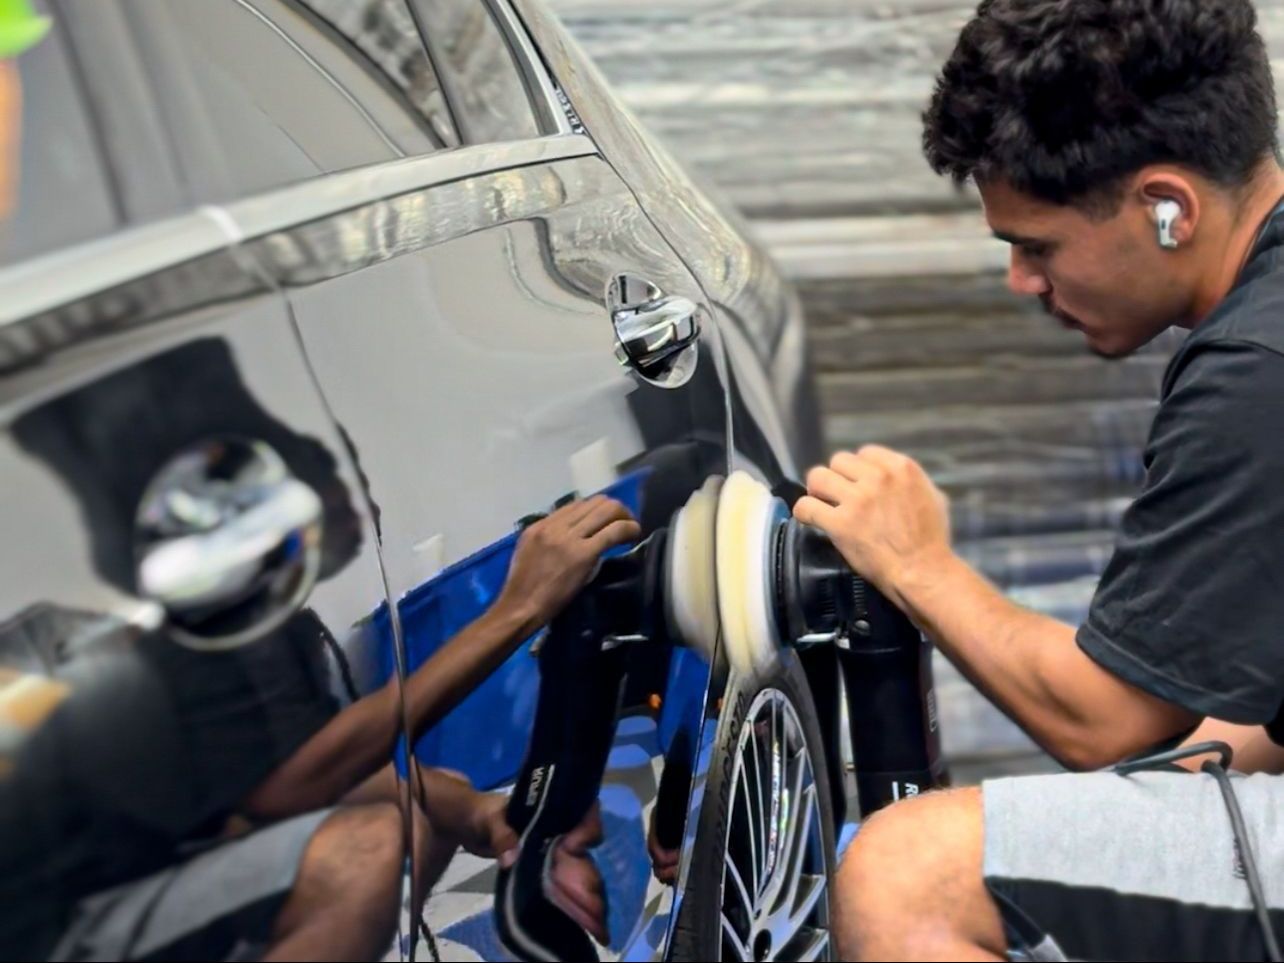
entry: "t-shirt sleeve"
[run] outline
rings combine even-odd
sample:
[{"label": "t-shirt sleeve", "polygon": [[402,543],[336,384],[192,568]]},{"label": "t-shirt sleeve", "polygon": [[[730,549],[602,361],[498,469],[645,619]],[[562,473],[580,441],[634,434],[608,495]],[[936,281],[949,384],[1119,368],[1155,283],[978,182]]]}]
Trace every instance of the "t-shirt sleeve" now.
[{"label": "t-shirt sleeve", "polygon": [[1143,491],[1124,516],[1116,550],[1104,574],[1077,642],[1086,654],[1122,679],[1167,701],[1206,715],[1242,724],[1263,724],[1275,718],[1284,697],[1284,357],[1257,345],[1216,342],[1188,355],[1157,415],[1146,450],[1146,479]]}]

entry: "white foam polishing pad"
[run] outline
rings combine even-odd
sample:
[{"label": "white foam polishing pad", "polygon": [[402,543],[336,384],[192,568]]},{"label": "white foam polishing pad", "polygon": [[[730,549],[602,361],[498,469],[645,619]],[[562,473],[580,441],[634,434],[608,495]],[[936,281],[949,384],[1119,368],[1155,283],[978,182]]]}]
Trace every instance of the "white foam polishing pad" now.
[{"label": "white foam polishing pad", "polygon": [[707,661],[712,661],[718,637],[718,615],[715,564],[715,529],[719,492],[723,483],[722,476],[712,476],[693,494],[679,511],[670,529],[667,552],[666,575],[666,596],[671,623],[685,644],[702,653]]},{"label": "white foam polishing pad", "polygon": [[723,484],[717,507],[715,549],[718,606],[728,658],[733,669],[742,674],[766,673],[772,669],[779,652],[779,643],[772,606],[773,558],[772,535],[789,515],[783,501],[773,496],[767,487],[744,471],[736,471]]}]

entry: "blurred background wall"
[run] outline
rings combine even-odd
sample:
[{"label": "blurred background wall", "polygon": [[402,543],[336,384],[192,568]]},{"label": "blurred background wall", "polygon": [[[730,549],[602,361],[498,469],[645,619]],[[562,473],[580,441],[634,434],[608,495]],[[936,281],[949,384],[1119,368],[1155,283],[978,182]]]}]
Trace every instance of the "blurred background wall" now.
[{"label": "blurred background wall", "polygon": [[[976,3],[931,0],[553,0],[554,7],[637,115],[693,171],[739,208],[803,294],[831,449],[876,441],[916,455],[953,498],[956,543],[995,581],[1019,601],[1078,624],[1112,547],[1117,519],[1142,480],[1141,452],[1173,338],[1123,362],[1105,362],[1088,355],[1080,338],[1005,292],[1006,247],[989,239],[973,190],[957,190],[930,171],[920,153],[920,115],[935,76]],[[937,674],[947,752],[961,782],[996,772],[1049,768],[1050,761],[942,661]],[[1284,77],[1284,0],[1257,0],[1263,34]]]}]

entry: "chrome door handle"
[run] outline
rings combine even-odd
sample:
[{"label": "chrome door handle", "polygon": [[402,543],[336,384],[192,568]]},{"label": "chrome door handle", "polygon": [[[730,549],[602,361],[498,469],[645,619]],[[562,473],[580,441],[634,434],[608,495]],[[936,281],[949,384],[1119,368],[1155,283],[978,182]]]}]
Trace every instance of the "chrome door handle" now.
[{"label": "chrome door handle", "polygon": [[665,296],[653,284],[622,274],[613,281],[608,297],[612,321],[616,332],[615,355],[620,363],[651,379],[663,377],[674,365],[682,352],[696,343],[701,333],[698,306],[690,299],[680,296]]},{"label": "chrome door handle", "polygon": [[230,438],[207,441],[179,453],[158,475],[143,498],[136,523],[137,581],[141,594],[162,604],[169,616],[171,633],[180,641],[199,649],[228,649],[264,636],[297,612],[315,582],[320,566],[322,500],[310,486],[292,476],[278,454],[262,442]]}]

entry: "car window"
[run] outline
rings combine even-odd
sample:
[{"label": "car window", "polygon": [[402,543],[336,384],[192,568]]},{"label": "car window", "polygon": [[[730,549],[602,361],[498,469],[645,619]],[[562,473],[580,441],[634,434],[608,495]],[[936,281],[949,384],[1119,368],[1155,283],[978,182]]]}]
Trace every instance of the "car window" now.
[{"label": "car window", "polygon": [[317,175],[436,149],[440,143],[416,123],[401,94],[369,68],[369,62],[354,46],[292,5],[264,0],[136,0],[127,6],[181,163],[198,200],[222,200],[259,192]]},{"label": "car window", "polygon": [[9,143],[0,138],[0,264],[9,263],[106,234],[121,224],[90,113],[85,104],[61,22],[56,22],[41,41],[8,64],[9,72],[0,87],[0,134],[17,132]]},{"label": "car window", "polygon": [[542,133],[519,67],[505,38],[484,0],[409,0],[440,75],[464,142],[474,144],[535,138]]},{"label": "car window", "polygon": [[306,7],[348,41],[390,82],[400,91],[430,126],[435,136],[443,146],[458,146],[460,138],[446,104],[436,71],[405,0],[304,0]]}]

